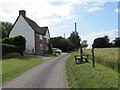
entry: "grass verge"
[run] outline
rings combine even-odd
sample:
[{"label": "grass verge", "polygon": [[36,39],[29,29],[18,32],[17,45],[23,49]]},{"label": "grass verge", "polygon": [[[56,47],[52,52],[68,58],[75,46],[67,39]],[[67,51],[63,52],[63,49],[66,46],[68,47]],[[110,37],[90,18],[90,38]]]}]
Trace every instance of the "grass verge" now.
[{"label": "grass verge", "polygon": [[92,67],[92,63],[89,59],[89,63],[77,64],[75,64],[74,58],[74,54],[76,53],[73,53],[68,59],[66,63],[66,72],[68,84],[68,87],[73,88],[118,88],[118,72],[115,71],[110,68],[107,67],[100,64],[96,63],[96,67],[94,68]]},{"label": "grass verge", "polygon": [[39,58],[31,56],[22,56],[24,57],[21,56],[16,58],[6,59],[2,60],[2,82],[9,80],[14,77],[26,71],[39,64],[46,60],[46,59]]}]

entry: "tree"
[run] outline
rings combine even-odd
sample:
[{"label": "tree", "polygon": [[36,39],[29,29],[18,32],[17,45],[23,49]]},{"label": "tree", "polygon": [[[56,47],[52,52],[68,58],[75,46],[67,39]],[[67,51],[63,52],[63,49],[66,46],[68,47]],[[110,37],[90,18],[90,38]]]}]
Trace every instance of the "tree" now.
[{"label": "tree", "polygon": [[52,39],[51,37],[51,42],[53,46],[53,48],[58,48],[65,52],[70,51],[72,51],[74,47],[72,43],[67,39],[60,37],[53,37]]},{"label": "tree", "polygon": [[70,37],[68,38],[73,45],[74,45],[74,49],[77,49],[75,50],[79,49],[80,45],[81,38],[79,36],[77,32],[73,31],[70,35]]},{"label": "tree", "polygon": [[120,37],[116,37],[118,38],[115,38],[115,40],[113,40],[114,43],[114,47],[120,47]]},{"label": "tree", "polygon": [[88,47],[87,40],[83,40],[81,44],[84,49]]},{"label": "tree", "polygon": [[0,30],[2,33],[2,38],[9,37],[10,32],[12,27],[12,23],[8,22],[5,22],[1,21],[0,24]]},{"label": "tree", "polygon": [[100,37],[95,39],[92,45],[93,48],[105,48],[109,47],[109,40],[108,36],[103,36],[105,37]]},{"label": "tree", "polygon": [[109,40],[108,36],[107,36],[102,37],[105,39],[107,44],[109,44],[110,38]]}]

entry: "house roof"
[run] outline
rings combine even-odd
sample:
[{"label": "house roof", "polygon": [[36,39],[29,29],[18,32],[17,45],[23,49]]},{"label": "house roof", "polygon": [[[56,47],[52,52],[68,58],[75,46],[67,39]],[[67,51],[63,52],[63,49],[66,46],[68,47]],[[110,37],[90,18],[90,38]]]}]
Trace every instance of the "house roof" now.
[{"label": "house roof", "polygon": [[47,30],[48,30],[48,27],[41,27],[37,25],[37,23],[27,17],[26,18],[26,14],[25,10],[21,10],[20,12],[19,10],[19,15],[12,27],[12,29],[18,20],[21,14],[23,17],[30,26],[34,31],[41,34],[41,35],[45,35]]},{"label": "house roof", "polygon": [[35,31],[43,35],[45,35],[47,30],[48,30],[48,27],[39,27],[36,22],[35,22],[27,17],[22,16],[24,17],[24,18],[34,31]]}]

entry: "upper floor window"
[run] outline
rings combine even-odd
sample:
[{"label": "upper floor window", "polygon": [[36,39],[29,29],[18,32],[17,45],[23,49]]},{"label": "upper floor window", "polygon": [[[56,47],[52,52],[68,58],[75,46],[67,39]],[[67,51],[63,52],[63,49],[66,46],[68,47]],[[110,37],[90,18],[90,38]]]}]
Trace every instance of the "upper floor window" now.
[{"label": "upper floor window", "polygon": [[41,35],[39,35],[39,39],[42,40],[43,38],[43,36]]}]

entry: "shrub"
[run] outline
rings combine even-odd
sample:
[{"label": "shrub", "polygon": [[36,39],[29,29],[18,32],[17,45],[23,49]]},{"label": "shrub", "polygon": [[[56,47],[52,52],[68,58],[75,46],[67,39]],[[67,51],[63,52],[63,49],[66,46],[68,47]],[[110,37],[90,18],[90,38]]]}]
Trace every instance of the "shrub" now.
[{"label": "shrub", "polygon": [[24,47],[22,46],[15,46],[15,50],[14,51],[19,53],[23,56]]},{"label": "shrub", "polygon": [[13,45],[6,44],[2,44],[2,54],[3,56],[8,53],[14,52],[15,50],[15,46]]},{"label": "shrub", "polygon": [[26,45],[26,41],[24,37],[20,36],[16,36],[16,37],[7,38],[3,39],[2,50],[2,56],[6,55],[8,53],[18,52],[19,53],[22,55],[23,55],[23,51],[25,50]]},{"label": "shrub", "polygon": [[26,42],[25,38],[21,36],[17,36],[15,37],[14,38],[14,45],[17,46],[21,46],[21,48],[25,50],[25,46]]},{"label": "shrub", "polygon": [[2,44],[2,56],[7,55],[5,54],[16,52],[21,54],[22,56],[23,54],[24,49],[21,48],[23,47],[17,46],[6,44]]},{"label": "shrub", "polygon": [[14,37],[10,38],[4,38],[2,42],[2,43],[7,44],[14,45]]}]

